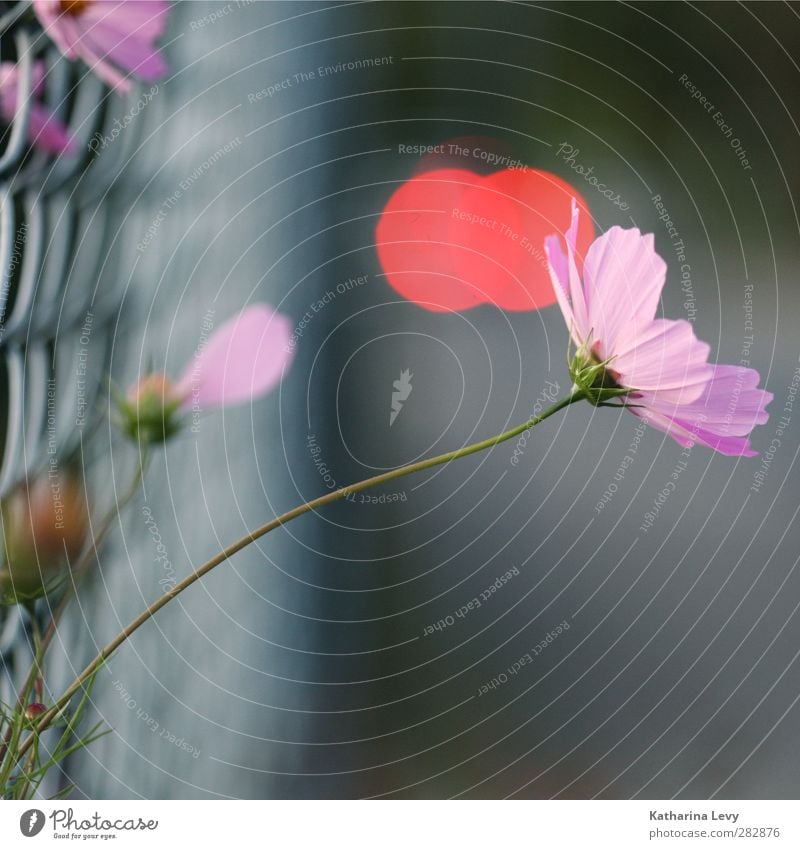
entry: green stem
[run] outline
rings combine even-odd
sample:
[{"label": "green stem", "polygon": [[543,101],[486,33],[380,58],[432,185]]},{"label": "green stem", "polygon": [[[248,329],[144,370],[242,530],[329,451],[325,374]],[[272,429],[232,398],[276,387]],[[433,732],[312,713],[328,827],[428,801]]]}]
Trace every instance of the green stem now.
[{"label": "green stem", "polygon": [[[33,694],[37,701],[41,702],[43,698],[44,679],[43,666],[43,660],[44,652],[42,634],[33,604],[30,611],[34,662],[34,669]],[[25,705],[20,706],[24,709]]]},{"label": "green stem", "polygon": [[[43,697],[43,660],[44,652],[42,644],[42,633],[35,611],[35,606],[31,604],[29,610],[31,621],[31,632],[33,648],[35,676],[33,682],[33,695],[39,703]],[[20,783],[16,791],[18,799],[26,799],[30,786],[30,777],[36,765],[38,757],[38,742],[35,742],[29,753],[20,778]],[[27,697],[19,708],[24,712],[27,707]]]},{"label": "green stem", "polygon": [[35,615],[33,602],[27,605],[31,623],[31,631],[33,643],[33,652],[34,658],[30,673],[20,691],[7,734],[0,748],[0,795],[5,795],[12,771],[21,758],[21,753],[15,754],[16,747],[21,738],[25,721],[24,713],[37,683],[41,676],[41,669],[43,658],[41,635]]},{"label": "green stem", "polygon": [[224,549],[162,595],[141,613],[99,652],[47,712],[43,714],[35,731],[20,744],[19,757],[31,746],[36,733],[41,733],[53,720],[83,685],[129,637],[168,603],[210,571],[256,540],[275,529],[302,515],[361,491],[389,482],[401,477],[441,465],[488,449],[515,437],[545,420],[557,412],[586,397],[582,390],[573,389],[572,393],[544,412],[505,432],[468,446],[386,472],[334,491],[298,506],[254,530]]}]

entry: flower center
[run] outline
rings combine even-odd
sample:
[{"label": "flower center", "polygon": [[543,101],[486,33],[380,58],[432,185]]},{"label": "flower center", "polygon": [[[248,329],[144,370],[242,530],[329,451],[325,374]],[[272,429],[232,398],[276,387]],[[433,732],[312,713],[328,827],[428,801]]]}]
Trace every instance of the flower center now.
[{"label": "flower center", "polygon": [[93,0],[60,0],[59,6],[62,13],[68,16],[76,17],[82,14]]}]

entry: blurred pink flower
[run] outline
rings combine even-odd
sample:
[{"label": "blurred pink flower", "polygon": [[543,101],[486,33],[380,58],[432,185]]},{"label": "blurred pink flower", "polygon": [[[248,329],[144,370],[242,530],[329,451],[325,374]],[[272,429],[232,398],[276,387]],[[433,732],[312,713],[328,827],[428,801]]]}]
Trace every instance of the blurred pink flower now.
[{"label": "blurred pink flower", "polygon": [[583,281],[576,267],[575,247],[579,210],[573,200],[571,224],[566,234],[567,254],[563,252],[559,235],[550,235],[544,244],[556,297],[578,350],[570,370],[577,385],[588,391],[589,399],[598,404],[616,398],[632,412],[687,447],[699,442],[725,455],[756,456],[747,437],[754,427],[767,421],[766,405],[772,400],[772,394],[758,388],[759,372],[742,366],[709,364],[709,346],[697,339],[689,321],[655,318],[666,275],[666,264],[655,251],[653,234],[642,236],[638,229],[611,228],[590,245],[583,264]]},{"label": "blurred pink flower", "polygon": [[289,319],[266,304],[255,304],[227,321],[202,342],[176,383],[161,374],[148,374],[129,390],[125,398],[118,398],[121,428],[132,439],[155,443],[164,441],[180,430],[188,412],[194,416],[209,408],[230,406],[246,402],[265,394],[278,384],[293,358],[292,325]]},{"label": "blurred pink flower", "polygon": [[184,407],[219,407],[239,404],[264,394],[276,386],[293,357],[291,344],[292,324],[289,319],[266,304],[254,304],[220,326],[196,352],[192,360],[183,371],[175,390],[182,399]]},{"label": "blurred pink flower", "polygon": [[[52,115],[48,109],[37,99],[44,89],[45,67],[44,62],[38,61],[33,64],[31,83],[31,98],[28,129],[28,137],[30,142],[48,153],[55,154],[74,151],[74,145],[64,124]],[[19,70],[14,62],[1,62],[0,67],[0,114],[5,122],[11,124],[15,117],[18,105]]]},{"label": "blurred pink flower", "polygon": [[155,41],[164,33],[170,4],[164,0],[33,0],[33,8],[47,35],[53,40],[64,55],[70,59],[82,58],[100,78],[117,90],[124,92],[131,88],[130,76],[151,82],[167,73],[167,66],[162,54],[155,46]]}]

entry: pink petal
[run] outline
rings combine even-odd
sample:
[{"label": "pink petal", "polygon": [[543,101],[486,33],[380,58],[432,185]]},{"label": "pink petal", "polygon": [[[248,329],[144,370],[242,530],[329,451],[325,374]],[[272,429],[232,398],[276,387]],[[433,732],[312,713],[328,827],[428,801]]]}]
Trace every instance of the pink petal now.
[{"label": "pink petal", "polygon": [[111,2],[106,1],[101,3],[93,3],[88,6],[79,18],[87,28],[93,23],[100,20],[113,24],[119,31],[135,34],[136,39],[154,41],[162,35],[166,28],[170,6],[166,0],[119,0],[119,2]]},{"label": "pink petal", "polygon": [[31,75],[31,90],[34,95],[41,95],[44,91],[46,75],[46,69],[44,61],[39,60],[33,63]]},{"label": "pink petal", "polygon": [[772,393],[756,388],[760,378],[756,370],[730,365],[719,365],[713,368],[713,376],[700,396],[689,404],[670,404],[646,394],[632,401],[644,407],[632,411],[672,437],[685,447],[695,442],[700,442],[722,453],[731,455],[754,456],[745,437],[758,425],[764,424],[769,419],[765,408],[773,398]]},{"label": "pink petal", "polygon": [[663,319],[649,321],[648,327],[630,343],[628,350],[617,352],[610,366],[618,377],[618,382],[624,386],[657,393],[662,400],[685,404],[697,399],[701,394],[714,373],[713,368],[707,361],[711,347],[696,338],[692,325],[686,320],[675,321]]},{"label": "pink petal", "polygon": [[666,263],[655,251],[653,234],[642,235],[637,228],[625,229],[613,227],[594,242],[588,250],[584,266],[584,287],[588,309],[588,322],[593,332],[593,340],[600,343],[599,352],[602,359],[635,344],[636,337],[647,330],[654,318],[666,277]]},{"label": "pink petal", "polygon": [[185,407],[198,406],[202,408],[227,406],[248,401],[265,393],[277,385],[293,357],[290,346],[293,328],[289,319],[265,304],[259,304],[246,308],[243,312],[227,321],[211,335],[204,348],[200,349],[184,371],[177,385],[178,394],[187,396]]},{"label": "pink petal", "polygon": [[758,452],[751,450],[749,439],[743,438],[718,436],[696,425],[690,426],[649,410],[643,410],[631,408],[631,411],[657,429],[668,434],[680,445],[686,449],[696,444],[701,444],[727,456],[736,456],[751,457],[758,456]]},{"label": "pink petal", "polygon": [[76,25],[76,20],[61,13],[59,0],[33,0],[33,9],[42,26],[45,33],[57,46],[66,57],[72,59],[77,58],[77,53],[75,49],[75,43],[80,39],[81,29]]},{"label": "pink petal", "polygon": [[122,73],[110,62],[104,57],[93,50],[84,40],[81,44],[80,49],[81,56],[95,74],[112,88],[119,92],[128,92],[132,87],[132,83],[128,76]]},{"label": "pink petal", "polygon": [[719,436],[709,431],[699,429],[697,433],[697,441],[724,455],[731,456],[754,457],[758,456],[758,452],[752,449],[750,440],[746,438],[726,437]]},{"label": "pink petal", "polygon": [[65,125],[52,115],[47,108],[39,104],[33,104],[30,111],[28,135],[31,142],[44,151],[57,155],[63,153],[74,152],[75,146]]},{"label": "pink petal", "polygon": [[82,57],[104,81],[119,91],[128,91],[132,83],[121,73],[116,64],[149,81],[166,74],[167,66],[162,54],[154,46],[155,40],[163,33],[166,26],[169,4],[163,0],[122,0],[118,2],[94,2],[89,4],[78,14],[63,13],[58,0],[34,0],[34,9],[45,31],[68,58]]},{"label": "pink petal", "polygon": [[[0,62],[0,96],[12,95],[16,100],[20,82],[20,74],[18,65],[14,62]],[[33,63],[31,74],[31,93],[39,96],[43,91],[46,73],[45,64],[42,60]]]},{"label": "pink petal", "polygon": [[110,61],[133,73],[139,78],[151,81],[163,76],[168,70],[166,62],[161,52],[156,48],[136,35],[121,33],[112,25],[101,22],[94,25],[84,39],[84,49],[90,50],[93,54]]},{"label": "pink petal", "polygon": [[545,249],[551,279],[561,311],[577,345],[581,345],[587,339],[589,330],[585,297],[575,259],[577,237],[579,221],[579,207],[574,197],[571,203],[571,223],[565,234],[567,249],[566,256],[562,250],[560,237],[554,234],[545,238]]},{"label": "pink petal", "polygon": [[[48,153],[57,154],[74,151],[74,145],[64,124],[52,115],[46,107],[34,99],[30,107],[29,116],[28,137],[30,142]],[[19,71],[15,63],[3,62],[0,66],[0,113],[6,122],[11,123],[15,119],[18,99]],[[42,88],[45,70],[43,62],[35,62],[32,73],[32,83],[34,90]]]}]

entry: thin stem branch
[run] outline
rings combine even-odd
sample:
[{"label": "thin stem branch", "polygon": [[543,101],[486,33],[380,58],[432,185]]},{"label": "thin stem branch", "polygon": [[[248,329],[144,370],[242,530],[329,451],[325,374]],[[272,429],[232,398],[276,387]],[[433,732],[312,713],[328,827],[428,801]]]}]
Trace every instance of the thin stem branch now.
[{"label": "thin stem branch", "polygon": [[31,603],[28,607],[28,611],[31,621],[31,632],[33,643],[33,652],[34,658],[30,673],[18,695],[16,707],[11,715],[9,729],[0,748],[0,793],[4,793],[14,768],[22,756],[22,752],[15,754],[17,745],[22,735],[23,727],[25,721],[24,712],[37,682],[41,676],[41,669],[43,657],[40,632]]},{"label": "thin stem branch", "polygon": [[[34,673],[33,690],[34,696],[40,703],[43,697],[44,682],[43,661],[44,654],[42,633],[37,616],[32,607],[31,612],[31,630],[33,646],[34,664]],[[24,705],[20,706],[24,709]]]},{"label": "thin stem branch", "polygon": [[162,608],[200,578],[262,536],[298,517],[353,494],[407,475],[431,468],[486,450],[510,439],[537,425],[557,412],[586,397],[583,391],[574,388],[572,393],[544,412],[505,432],[476,443],[374,476],[354,484],[340,488],[316,499],[304,503],[260,526],[215,555],[162,595],[141,613],[99,652],[41,718],[36,728],[20,745],[17,757],[22,756],[32,744],[36,734],[42,732],[64,708],[83,685],[128,638]]},{"label": "thin stem branch", "polygon": [[148,457],[146,449],[142,449],[140,460],[135,474],[128,488],[121,499],[117,500],[107,515],[102,521],[99,529],[91,544],[73,568],[70,586],[56,608],[42,640],[43,652],[47,650],[56,632],[57,626],[65,611],[72,599],[76,594],[79,585],[94,561],[97,553],[116,520],[134,497],[137,493],[144,478]]},{"label": "thin stem branch", "polygon": [[[33,647],[35,677],[33,683],[33,690],[34,698],[41,702],[44,684],[43,660],[44,652],[42,646],[42,632],[32,603],[30,609],[31,632]],[[18,799],[27,798],[27,794],[30,787],[30,777],[33,772],[38,760],[38,741],[35,741],[27,757],[16,793]],[[23,703],[19,706],[19,710],[26,711],[27,704]],[[27,697],[23,700],[27,703]]]},{"label": "thin stem branch", "polygon": [[[44,635],[39,634],[32,664],[18,697],[17,710],[24,710],[30,693],[41,679],[40,669],[45,655],[57,631],[58,624],[76,593],[79,585],[94,561],[97,552],[123,510],[136,495],[144,477],[149,456],[145,446],[141,452],[137,470],[128,488],[120,499],[116,500],[114,505],[101,521],[99,528],[90,545],[85,551],[71,571],[71,581],[69,587],[55,609]],[[0,745],[0,776],[6,772],[2,767],[6,755],[13,741],[14,726],[10,725],[5,738]],[[34,627],[38,629],[35,613],[31,610],[31,619]],[[0,781],[0,789],[4,785]]]},{"label": "thin stem branch", "polygon": [[143,448],[136,472],[128,488],[121,499],[115,501],[114,505],[101,522],[97,533],[89,546],[72,569],[70,585],[56,607],[46,630],[40,641],[40,656],[35,658],[22,689],[21,694],[29,691],[36,680],[38,668],[56,633],[58,624],[76,593],[79,585],[91,566],[99,549],[122,511],[137,493],[145,473],[148,457],[147,450]]},{"label": "thin stem branch", "polygon": [[[16,717],[24,711],[32,692],[36,693],[42,680],[41,672],[43,656],[41,633],[33,602],[28,602],[20,606],[26,610],[31,624],[32,651],[33,659],[30,671],[17,696],[15,711],[10,718],[8,730],[0,746],[0,776],[6,776],[5,759],[12,745],[16,728],[15,721]],[[0,779],[0,793],[5,786],[5,781]]]}]

